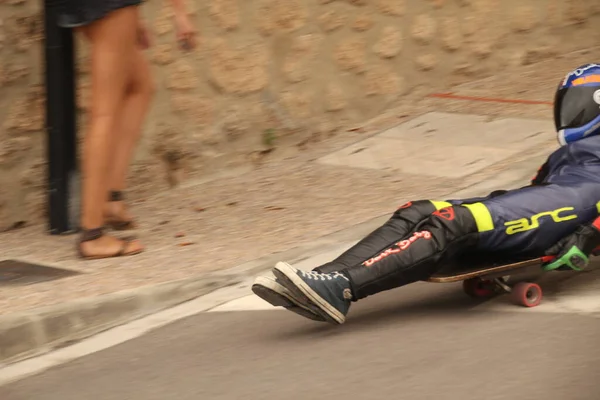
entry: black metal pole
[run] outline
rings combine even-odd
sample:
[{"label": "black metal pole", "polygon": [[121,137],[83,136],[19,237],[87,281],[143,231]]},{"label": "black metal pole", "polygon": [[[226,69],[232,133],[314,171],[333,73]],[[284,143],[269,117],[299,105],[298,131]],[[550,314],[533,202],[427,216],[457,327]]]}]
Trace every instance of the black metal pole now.
[{"label": "black metal pole", "polygon": [[55,11],[52,7],[45,7],[45,74],[46,96],[46,116],[48,171],[48,202],[49,228],[51,234],[60,234],[72,231],[77,228],[77,222],[71,209],[70,205],[78,193],[73,193],[73,181],[76,177],[77,172],[76,107],[76,98],[74,45],[73,32],[69,29],[61,28],[57,25]]}]

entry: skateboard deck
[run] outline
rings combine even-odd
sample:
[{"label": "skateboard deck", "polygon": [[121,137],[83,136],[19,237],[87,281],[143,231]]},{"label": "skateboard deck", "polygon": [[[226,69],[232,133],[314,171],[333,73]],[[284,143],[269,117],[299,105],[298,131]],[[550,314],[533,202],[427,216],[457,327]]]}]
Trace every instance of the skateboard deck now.
[{"label": "skateboard deck", "polygon": [[541,273],[541,266],[546,262],[551,261],[554,257],[540,257],[528,259],[511,261],[510,260],[502,261],[485,261],[479,260],[475,261],[471,260],[464,260],[462,265],[460,260],[451,265],[447,265],[445,268],[431,276],[427,281],[430,282],[445,283],[461,281],[478,277],[495,275],[500,276],[508,272],[523,269],[528,269],[532,267],[539,267]]}]

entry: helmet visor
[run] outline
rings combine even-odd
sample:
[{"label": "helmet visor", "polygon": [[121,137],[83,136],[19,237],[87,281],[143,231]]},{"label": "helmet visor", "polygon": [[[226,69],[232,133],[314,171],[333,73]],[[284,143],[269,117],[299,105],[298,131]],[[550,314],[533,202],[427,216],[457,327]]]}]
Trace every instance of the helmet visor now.
[{"label": "helmet visor", "polygon": [[596,102],[600,98],[600,94],[594,94],[600,90],[600,86],[576,86],[561,89],[557,91],[554,104],[554,118],[557,131],[562,129],[575,128],[583,126],[587,124],[600,115],[600,103]]}]

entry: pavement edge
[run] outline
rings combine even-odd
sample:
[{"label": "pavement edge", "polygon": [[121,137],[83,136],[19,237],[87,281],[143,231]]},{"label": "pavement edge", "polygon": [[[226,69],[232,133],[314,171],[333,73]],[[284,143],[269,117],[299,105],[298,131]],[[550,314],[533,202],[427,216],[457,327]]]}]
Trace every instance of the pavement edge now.
[{"label": "pavement edge", "polygon": [[221,277],[209,275],[136,288],[103,295],[79,299],[50,306],[37,308],[23,312],[10,314],[0,317],[0,367],[38,355],[65,346],[114,327],[177,305],[207,294],[220,288],[237,284],[242,280],[235,276]]}]

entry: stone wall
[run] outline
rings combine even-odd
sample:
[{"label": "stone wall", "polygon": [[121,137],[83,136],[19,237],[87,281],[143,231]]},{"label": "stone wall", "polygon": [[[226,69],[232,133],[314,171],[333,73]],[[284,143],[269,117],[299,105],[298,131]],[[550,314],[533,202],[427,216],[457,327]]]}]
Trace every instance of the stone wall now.
[{"label": "stone wall", "polygon": [[[343,127],[374,117],[409,93],[444,90],[456,84],[600,43],[600,2],[584,0],[191,0],[187,3],[199,30],[199,47],[192,53],[182,53],[175,45],[168,1],[150,0],[142,8],[155,41],[148,54],[156,74],[158,92],[133,169],[132,185],[157,190],[166,189],[187,176],[208,175],[219,169],[248,164],[250,159],[273,146],[286,146],[303,138],[343,133]],[[0,0],[0,215],[0,229],[19,221],[37,220],[44,215],[44,156],[42,36],[41,0]],[[78,41],[79,110],[83,122],[88,90],[87,51],[84,43]]]}]

